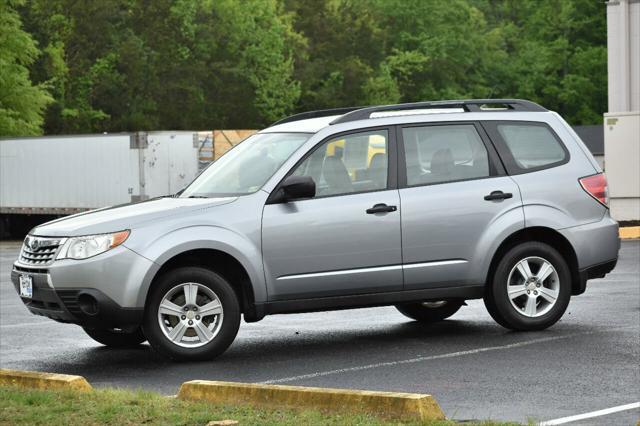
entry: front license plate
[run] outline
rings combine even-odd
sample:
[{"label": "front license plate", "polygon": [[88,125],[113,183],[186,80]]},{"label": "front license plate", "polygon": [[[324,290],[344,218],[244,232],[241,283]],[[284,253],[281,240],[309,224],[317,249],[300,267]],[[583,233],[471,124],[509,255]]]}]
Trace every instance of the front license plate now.
[{"label": "front license plate", "polygon": [[33,294],[33,281],[31,276],[27,275],[22,275],[19,277],[20,291],[20,296],[23,297],[28,298],[32,298]]}]

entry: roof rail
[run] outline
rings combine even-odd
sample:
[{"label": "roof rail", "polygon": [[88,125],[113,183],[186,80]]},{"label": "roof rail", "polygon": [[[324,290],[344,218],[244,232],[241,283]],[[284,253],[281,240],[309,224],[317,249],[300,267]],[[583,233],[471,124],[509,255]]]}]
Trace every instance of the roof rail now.
[{"label": "roof rail", "polygon": [[496,108],[483,108],[490,105],[504,106],[506,110],[517,111],[540,112],[548,111],[547,109],[533,102],[527,100],[513,99],[473,99],[471,100],[456,100],[434,101],[368,107],[357,109],[352,109],[340,117],[336,118],[331,124],[336,124],[354,121],[358,120],[369,119],[371,114],[376,112],[412,110],[435,108],[461,108],[468,112],[475,112],[496,110]]},{"label": "roof rail", "polygon": [[335,115],[341,115],[346,114],[350,112],[362,109],[364,107],[343,107],[339,108],[311,111],[305,112],[289,116],[278,121],[270,125],[273,126],[280,124],[307,119],[323,117]]}]

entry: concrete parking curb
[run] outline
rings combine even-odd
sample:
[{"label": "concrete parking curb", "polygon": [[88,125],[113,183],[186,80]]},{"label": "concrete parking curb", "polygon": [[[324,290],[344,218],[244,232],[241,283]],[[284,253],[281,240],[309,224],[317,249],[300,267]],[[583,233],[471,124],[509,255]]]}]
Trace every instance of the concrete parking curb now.
[{"label": "concrete parking curb", "polygon": [[80,376],[59,374],[16,370],[0,369],[0,385],[11,385],[45,390],[56,389],[65,389],[86,392],[93,390],[92,386],[87,382],[85,378]]},{"label": "concrete parking curb", "polygon": [[621,239],[636,239],[640,238],[640,226],[632,226],[628,227],[623,227],[619,228],[619,235]]},{"label": "concrete parking curb", "polygon": [[215,403],[233,405],[240,404],[273,409],[303,409],[319,410],[333,413],[370,414],[381,417],[406,420],[445,420],[444,414],[432,395],[418,394],[338,389],[258,384],[195,380],[183,383],[177,397],[184,400],[205,400]]}]

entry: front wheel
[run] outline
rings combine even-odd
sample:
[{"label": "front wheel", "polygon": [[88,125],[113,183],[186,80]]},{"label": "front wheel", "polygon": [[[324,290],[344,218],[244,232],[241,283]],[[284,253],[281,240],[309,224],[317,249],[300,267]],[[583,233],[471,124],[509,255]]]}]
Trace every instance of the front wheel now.
[{"label": "front wheel", "polygon": [[106,346],[118,348],[137,346],[147,340],[141,328],[140,327],[132,332],[128,332],[117,330],[109,330],[85,328],[82,329],[94,340]]},{"label": "front wheel", "polygon": [[208,269],[197,267],[183,267],[166,272],[153,286],[147,301],[144,318],[144,330],[151,345],[158,353],[171,359],[189,361],[212,359],[226,350],[235,338],[239,328],[241,312],[237,296],[230,284],[220,275]]},{"label": "front wheel", "polygon": [[417,321],[425,323],[431,323],[441,321],[451,316],[457,312],[464,303],[462,300],[443,300],[441,301],[436,301],[396,305],[396,309],[406,316]]},{"label": "front wheel", "polygon": [[542,330],[554,324],[562,317],[570,301],[571,289],[571,275],[568,265],[560,253],[549,245],[539,242],[527,242],[515,246],[508,251],[500,261],[491,280],[488,284],[484,298],[485,306],[495,321],[506,328],[517,330]]}]

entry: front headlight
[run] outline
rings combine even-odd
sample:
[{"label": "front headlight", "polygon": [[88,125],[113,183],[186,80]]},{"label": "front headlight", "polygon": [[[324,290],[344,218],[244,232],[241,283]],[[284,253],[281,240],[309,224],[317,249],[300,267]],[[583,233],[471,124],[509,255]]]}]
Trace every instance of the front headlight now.
[{"label": "front headlight", "polygon": [[92,235],[68,238],[55,259],[74,259],[78,260],[96,256],[122,244],[128,237],[131,231],[126,230],[109,234]]}]

